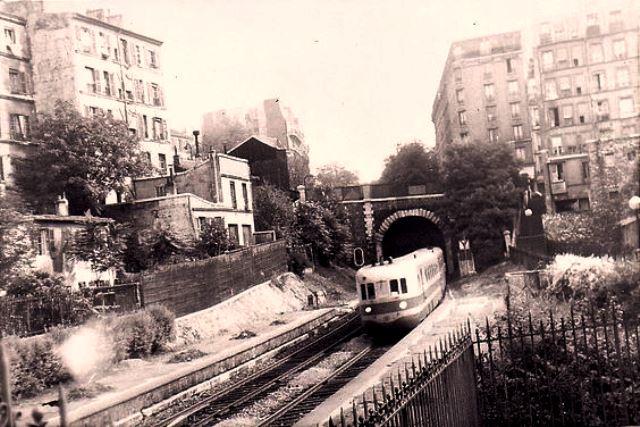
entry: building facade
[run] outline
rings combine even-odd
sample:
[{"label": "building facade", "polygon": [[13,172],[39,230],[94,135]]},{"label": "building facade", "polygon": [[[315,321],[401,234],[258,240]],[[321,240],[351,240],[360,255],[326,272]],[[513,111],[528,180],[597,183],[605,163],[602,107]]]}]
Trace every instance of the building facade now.
[{"label": "building facade", "polygon": [[621,189],[633,174],[618,176],[612,170],[626,170],[637,161],[640,126],[640,114],[639,10],[635,2],[612,2],[600,8],[594,6],[584,16],[577,16],[541,23],[534,28],[533,66],[530,75],[531,112],[532,120],[535,124],[533,137],[535,146],[539,147],[536,161],[539,182],[543,182],[548,207],[552,212],[589,210],[594,202],[617,201]]},{"label": "building facade", "polygon": [[26,30],[26,20],[20,17],[0,12],[0,41],[0,72],[3,77],[0,81],[0,186],[11,182],[12,158],[23,156],[28,148],[29,125],[35,112],[33,92],[31,53]]},{"label": "building facade", "polygon": [[106,205],[106,214],[117,220],[134,223],[141,230],[168,231],[180,243],[189,244],[198,240],[204,225],[216,221],[224,225],[228,231],[230,239],[240,246],[253,245],[254,224],[252,188],[248,161],[222,153],[210,152],[204,160],[200,159],[193,168],[166,176],[137,178],[132,181],[133,200],[125,203]]},{"label": "building facade", "polygon": [[515,156],[523,163],[523,171],[533,177],[533,151],[531,145],[531,129],[527,112],[526,82],[524,70],[527,65],[524,59],[520,31],[501,34],[461,41],[452,44],[442,76],[438,92],[433,104],[432,117],[436,132],[436,150],[441,158],[448,145],[455,143],[473,143],[478,141],[507,142],[513,146]]},{"label": "building facade", "polygon": [[139,138],[142,151],[146,152],[153,167],[166,172],[172,164],[174,151],[169,138],[168,115],[164,93],[164,80],[161,63],[162,42],[122,27],[120,15],[110,16],[103,10],[89,11],[85,14],[73,13],[46,13],[43,1],[26,1],[5,3],[4,8],[24,18],[32,54],[34,98],[38,111],[46,112],[52,110],[57,100],[69,101],[83,114],[87,116],[106,114],[126,122],[131,132]]}]

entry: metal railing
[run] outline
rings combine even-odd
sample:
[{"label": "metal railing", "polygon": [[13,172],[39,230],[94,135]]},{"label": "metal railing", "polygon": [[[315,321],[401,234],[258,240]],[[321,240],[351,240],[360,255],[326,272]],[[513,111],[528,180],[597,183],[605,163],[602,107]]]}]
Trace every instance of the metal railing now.
[{"label": "metal railing", "polygon": [[475,330],[476,364],[480,412],[484,425],[499,426],[574,426],[582,425],[599,426],[639,424],[640,417],[640,342],[638,325],[625,320],[624,314],[614,308],[596,309],[592,307],[578,316],[572,309],[568,318],[556,319],[551,313],[546,320],[532,320],[531,316],[516,321],[509,318],[504,323],[491,325],[487,319],[485,326]]},{"label": "metal railing", "polygon": [[341,408],[338,419],[329,418],[329,426],[446,426],[479,426],[480,422],[477,403],[474,369],[474,355],[469,325],[458,329],[439,341],[435,348],[430,347],[422,353],[413,356],[410,365],[405,364],[404,372],[399,370],[396,375],[391,375],[378,387],[365,394],[359,402],[354,401],[350,409]]}]

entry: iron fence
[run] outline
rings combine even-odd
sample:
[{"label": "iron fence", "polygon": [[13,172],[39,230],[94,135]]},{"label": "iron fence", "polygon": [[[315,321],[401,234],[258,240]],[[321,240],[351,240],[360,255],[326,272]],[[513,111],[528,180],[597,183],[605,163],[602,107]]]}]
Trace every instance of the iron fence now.
[{"label": "iron fence", "polygon": [[378,387],[373,388],[360,399],[355,399],[350,410],[340,409],[340,414],[336,421],[330,416],[328,426],[368,426],[419,426],[479,426],[480,422],[477,405],[474,370],[474,354],[469,326],[462,327],[448,335],[445,340],[440,340],[437,346],[412,357],[411,363],[405,365],[404,372],[398,370],[396,375],[392,375]]},{"label": "iron fence", "polygon": [[484,424],[494,426],[599,426],[640,424],[640,338],[638,326],[629,323],[621,312],[614,308],[592,309],[578,315],[572,310],[566,318],[555,319],[552,313],[543,321],[534,322],[531,317],[516,320],[508,319],[504,324],[490,325],[488,320],[483,328],[476,329],[474,341],[480,412]]}]

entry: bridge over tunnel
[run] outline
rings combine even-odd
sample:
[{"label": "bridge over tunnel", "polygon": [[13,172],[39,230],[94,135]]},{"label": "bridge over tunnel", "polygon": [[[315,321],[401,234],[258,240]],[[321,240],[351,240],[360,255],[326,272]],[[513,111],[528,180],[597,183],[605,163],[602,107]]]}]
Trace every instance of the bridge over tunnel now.
[{"label": "bridge over tunnel", "polygon": [[396,220],[392,223],[384,234],[382,240],[382,253],[384,257],[392,257],[396,258],[421,248],[438,246],[446,255],[445,239],[442,231],[438,226],[428,219],[420,216],[408,216]]}]

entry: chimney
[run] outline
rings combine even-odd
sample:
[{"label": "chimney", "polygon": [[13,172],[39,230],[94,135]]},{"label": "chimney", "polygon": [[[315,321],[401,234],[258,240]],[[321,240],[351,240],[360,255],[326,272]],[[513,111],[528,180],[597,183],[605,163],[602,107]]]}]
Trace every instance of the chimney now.
[{"label": "chimney", "polygon": [[177,172],[180,168],[180,159],[178,153],[178,148],[176,147],[174,147],[174,154],[173,158],[174,168]]},{"label": "chimney", "polygon": [[195,141],[196,154],[195,155],[196,158],[200,157],[200,149],[198,137],[200,134],[201,133],[197,130],[194,130],[193,133]]},{"label": "chimney", "polygon": [[304,185],[298,185],[296,188],[298,192],[299,196],[299,201],[304,203],[306,200],[306,189]]},{"label": "chimney", "polygon": [[58,199],[56,202],[56,215],[61,216],[69,216],[69,203],[64,194],[63,192],[63,195],[58,197]]}]

